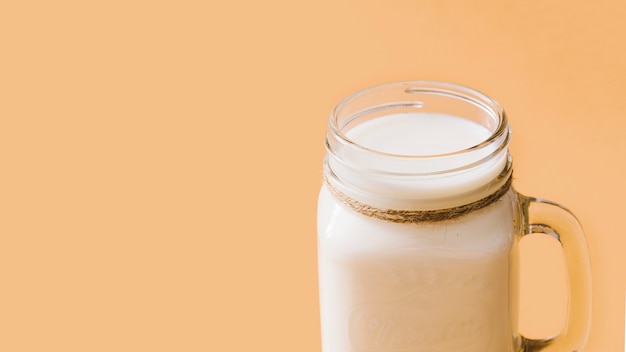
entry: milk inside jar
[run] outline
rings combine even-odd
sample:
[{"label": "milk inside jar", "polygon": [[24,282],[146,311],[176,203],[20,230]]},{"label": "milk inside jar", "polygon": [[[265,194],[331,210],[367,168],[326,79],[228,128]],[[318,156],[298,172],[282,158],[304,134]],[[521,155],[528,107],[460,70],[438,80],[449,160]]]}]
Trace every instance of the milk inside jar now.
[{"label": "milk inside jar", "polygon": [[502,185],[503,174],[510,175],[510,159],[506,149],[508,130],[501,134],[498,144],[488,140],[500,126],[493,122],[482,123],[450,114],[429,111],[414,103],[407,109],[374,109],[366,113],[358,109],[335,128],[327,138],[326,181],[319,195],[318,222],[318,256],[323,352],[461,351],[468,352],[512,352],[512,306],[510,254],[515,234],[515,193],[511,190],[493,204],[451,220],[420,223],[395,223],[367,216],[347,206],[329,187],[351,200],[378,209],[434,210],[452,208],[480,200]]}]

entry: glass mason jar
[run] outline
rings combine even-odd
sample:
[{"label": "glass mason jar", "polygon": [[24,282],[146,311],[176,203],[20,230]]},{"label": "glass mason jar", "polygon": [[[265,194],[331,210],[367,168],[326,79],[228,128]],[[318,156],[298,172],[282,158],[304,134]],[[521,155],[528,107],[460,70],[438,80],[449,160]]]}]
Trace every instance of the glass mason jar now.
[{"label": "glass mason jar", "polygon": [[[576,218],[559,204],[519,194],[511,187],[512,163],[508,148],[510,128],[504,112],[497,102],[472,89],[442,82],[417,81],[385,84],[360,91],[344,100],[332,110],[325,142],[327,150],[324,165],[324,182],[319,195],[318,220],[318,253],[323,352],[475,351],[480,352],[541,351],[579,351],[586,341],[590,323],[590,270],[584,236]],[[566,261],[569,289],[567,322],[558,336],[540,340],[524,338],[518,331],[518,276],[517,272],[518,244],[522,237],[532,233],[542,233],[560,240]]]}]

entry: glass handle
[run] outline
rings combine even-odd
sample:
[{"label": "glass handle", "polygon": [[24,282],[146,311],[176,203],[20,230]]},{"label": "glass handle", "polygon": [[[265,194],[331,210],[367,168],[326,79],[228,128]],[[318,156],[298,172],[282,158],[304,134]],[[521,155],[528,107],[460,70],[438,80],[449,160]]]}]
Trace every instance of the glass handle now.
[{"label": "glass handle", "polygon": [[521,352],[533,352],[537,351],[548,352],[552,351],[567,352],[580,351],[586,342],[589,332],[591,320],[591,273],[587,248],[582,227],[574,215],[568,210],[558,204],[546,200],[520,195],[520,201],[526,234],[541,233],[557,239],[561,245],[566,263],[567,280],[569,289],[567,308],[567,317],[563,329],[557,336],[544,339],[529,339],[522,336],[521,341]]}]

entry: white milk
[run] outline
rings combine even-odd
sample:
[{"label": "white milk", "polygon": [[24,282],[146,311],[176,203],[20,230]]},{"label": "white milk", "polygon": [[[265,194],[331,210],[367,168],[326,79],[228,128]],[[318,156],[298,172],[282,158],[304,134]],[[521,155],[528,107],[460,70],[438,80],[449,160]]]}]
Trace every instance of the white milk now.
[{"label": "white milk", "polygon": [[390,115],[380,118],[371,120],[354,128],[347,132],[347,136],[364,147],[381,152],[393,154],[412,156],[423,156],[444,154],[459,151],[475,146],[488,138],[491,133],[485,128],[473,122],[450,115],[434,113],[408,113]]},{"label": "white milk", "polygon": [[[496,203],[456,220],[427,224],[397,224],[374,219],[355,212],[336,199],[324,185],[319,195],[318,226],[319,272],[323,352],[393,352],[408,351],[451,352],[507,352],[512,350],[512,335],[509,284],[510,262],[509,258],[514,232],[514,192],[510,192]],[[348,137],[368,148],[388,153],[412,155],[443,154],[471,147],[489,137],[489,132],[479,125],[447,115],[424,114],[420,115],[414,113],[385,117],[365,122],[348,132]],[[503,168],[504,159],[500,158],[488,167],[437,181],[438,192],[448,197],[469,193],[474,185],[487,182]],[[377,200],[402,193],[392,184],[382,182],[373,191],[381,196]],[[346,177],[357,183],[356,174],[344,173]],[[410,184],[409,188],[420,190],[420,185]],[[365,201],[374,199],[363,196],[357,200]],[[372,185],[366,179],[361,186]],[[350,195],[359,198],[358,191]]]}]

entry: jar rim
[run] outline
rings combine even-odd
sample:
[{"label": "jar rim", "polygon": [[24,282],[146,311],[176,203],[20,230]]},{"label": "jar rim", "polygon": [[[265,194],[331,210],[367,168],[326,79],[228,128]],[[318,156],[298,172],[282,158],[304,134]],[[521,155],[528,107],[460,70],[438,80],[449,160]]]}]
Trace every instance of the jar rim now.
[{"label": "jar rim", "polygon": [[[339,102],[332,110],[328,121],[329,129],[340,143],[363,151],[381,156],[409,160],[425,160],[446,157],[458,156],[484,149],[495,143],[501,143],[505,148],[510,138],[510,128],[505,111],[497,101],[483,93],[474,89],[461,85],[446,82],[429,80],[416,80],[414,81],[401,81],[385,83],[362,89],[348,96]],[[344,109],[356,99],[376,91],[401,88],[408,94],[428,94],[457,99],[473,105],[488,113],[497,121],[496,127],[486,139],[475,145],[459,150],[451,152],[427,155],[414,155],[391,153],[370,148],[363,146],[346,135],[339,124],[339,119]],[[403,106],[407,107],[420,108],[419,102],[402,101],[375,105],[351,114],[349,122],[359,117],[370,113]]]}]

